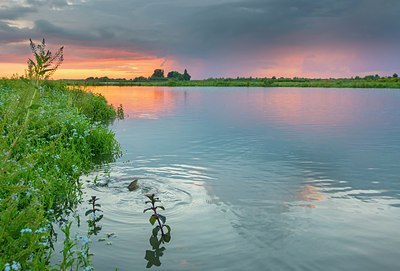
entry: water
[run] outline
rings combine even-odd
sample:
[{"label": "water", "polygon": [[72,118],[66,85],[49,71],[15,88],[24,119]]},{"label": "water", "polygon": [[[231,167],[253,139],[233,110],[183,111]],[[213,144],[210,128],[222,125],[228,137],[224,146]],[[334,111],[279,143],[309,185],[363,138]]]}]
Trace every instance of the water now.
[{"label": "water", "polygon": [[[149,239],[152,228],[148,221],[149,213],[143,214],[145,194],[155,192],[160,198],[166,208],[167,223],[172,227],[172,239],[160,260],[162,264],[159,270],[400,270],[400,166],[400,91],[379,89],[222,88],[108,87],[93,88],[115,105],[122,104],[128,117],[112,126],[124,151],[123,157],[110,166],[108,173],[96,172],[86,179],[91,180],[97,175],[102,187],[87,183],[85,190],[87,197],[94,195],[99,197],[104,211],[103,230],[93,241],[94,265],[98,270],[146,270],[145,250],[150,249]],[[139,190],[130,192],[125,188],[134,177],[139,179]],[[106,238],[112,245],[95,241],[107,233],[115,233],[116,237]]]}]

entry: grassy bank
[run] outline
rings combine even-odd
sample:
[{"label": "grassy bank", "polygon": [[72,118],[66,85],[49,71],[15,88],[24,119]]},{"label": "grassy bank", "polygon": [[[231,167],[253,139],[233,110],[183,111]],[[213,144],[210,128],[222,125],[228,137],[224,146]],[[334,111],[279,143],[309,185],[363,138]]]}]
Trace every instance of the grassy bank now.
[{"label": "grassy bank", "polygon": [[52,250],[52,244],[55,240],[52,228],[54,223],[64,221],[80,201],[81,194],[79,177],[99,164],[112,161],[120,155],[120,148],[112,133],[106,126],[117,116],[114,108],[108,105],[104,97],[79,90],[68,90],[64,83],[44,82],[37,88],[35,84],[27,80],[0,80],[0,200],[0,270],[65,270],[74,264],[82,270],[91,263],[83,259],[73,259],[71,248],[65,248],[64,261],[57,266],[50,266],[49,261],[52,254],[60,252]]},{"label": "grassy bank", "polygon": [[329,79],[283,78],[276,79],[268,78],[240,78],[236,79],[228,78],[217,79],[197,80],[186,81],[166,80],[152,81],[150,80],[137,82],[133,80],[112,80],[112,79],[104,81],[88,80],[67,80],[67,83],[71,85],[94,86],[105,86],[109,85],[126,86],[171,86],[204,87],[208,86],[211,87],[309,87],[332,88],[400,88],[400,79],[396,77],[371,77],[359,78],[335,79]]}]

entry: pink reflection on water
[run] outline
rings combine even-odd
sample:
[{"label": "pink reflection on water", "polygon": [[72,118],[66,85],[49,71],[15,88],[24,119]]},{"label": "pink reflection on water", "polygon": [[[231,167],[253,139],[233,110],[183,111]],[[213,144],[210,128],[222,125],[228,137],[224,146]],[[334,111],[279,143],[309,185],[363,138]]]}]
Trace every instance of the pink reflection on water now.
[{"label": "pink reflection on water", "polygon": [[169,91],[168,88],[156,87],[131,87],[109,86],[106,87],[103,86],[99,87],[90,87],[90,90],[95,93],[101,93],[107,100],[107,101],[115,106],[123,105],[124,113],[130,118],[157,119],[163,116],[173,113],[176,109],[177,100],[185,94],[180,92]]},{"label": "pink reflection on water", "polygon": [[372,119],[365,119],[367,109],[375,111],[384,110],[383,102],[379,99],[371,99],[366,95],[359,95],[359,91],[343,89],[308,89],[288,88],[244,89],[240,92],[236,89],[225,91],[217,89],[209,94],[205,91],[188,89],[184,91],[166,87],[127,87],[109,86],[107,87],[90,87],[93,92],[103,94],[109,102],[116,106],[122,104],[125,112],[131,118],[142,118],[155,119],[175,113],[184,102],[192,109],[208,110],[213,109],[213,114],[223,116],[226,122],[237,121],[250,116],[252,121],[256,122],[262,120],[277,124],[286,128],[304,129],[330,127],[342,127],[351,128],[355,123],[376,121]]},{"label": "pink reflection on water", "polygon": [[264,118],[290,126],[349,126],[354,123],[359,121],[364,113],[365,108],[382,108],[383,106],[379,100],[363,100],[357,92],[351,91],[344,89],[339,90],[325,89],[304,89],[298,90],[280,88],[267,91],[259,91],[255,92],[250,95],[255,105],[256,114],[262,114]]},{"label": "pink reflection on water", "polygon": [[297,195],[298,199],[299,200],[305,202],[305,203],[301,205],[301,206],[309,208],[315,208],[317,207],[316,203],[323,201],[326,197],[322,191],[318,188],[317,187],[312,185],[312,180],[307,180],[310,182],[308,183],[303,185],[301,189]]}]

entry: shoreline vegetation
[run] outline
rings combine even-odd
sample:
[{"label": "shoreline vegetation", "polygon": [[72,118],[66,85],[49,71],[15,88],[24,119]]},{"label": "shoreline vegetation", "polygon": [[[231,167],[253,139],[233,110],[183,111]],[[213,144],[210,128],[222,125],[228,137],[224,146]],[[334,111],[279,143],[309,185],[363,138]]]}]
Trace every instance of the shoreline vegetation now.
[{"label": "shoreline vegetation", "polygon": [[[0,270],[92,270],[88,242],[81,244],[87,237],[70,237],[69,232],[75,211],[82,198],[80,176],[105,163],[112,162],[121,155],[120,147],[108,125],[117,117],[116,109],[108,104],[103,96],[68,86],[64,83],[43,80],[39,81],[24,79],[0,79],[0,129],[1,133],[0,154]],[[64,241],[64,249],[61,253],[61,262],[52,263],[52,255],[58,254],[53,245],[57,240],[54,227],[60,227],[65,235],[57,238]]]},{"label": "shoreline vegetation", "polygon": [[396,73],[391,76],[368,75],[364,77],[340,78],[321,79],[299,78],[278,78],[274,77],[268,78],[254,78],[250,77],[246,78],[242,77],[232,78],[212,78],[201,80],[192,80],[186,69],[183,74],[176,71],[172,71],[168,73],[167,77],[164,77],[164,71],[160,69],[156,69],[150,77],[137,77],[133,79],[100,77],[91,77],[84,79],[79,79],[75,80],[71,79],[59,80],[73,86],[143,86],[196,87],[304,87],[333,88],[400,88],[400,78]]},{"label": "shoreline vegetation", "polygon": [[[90,236],[94,233],[92,229],[103,216],[96,217],[95,211],[101,211],[93,198],[92,210],[87,211],[86,215],[92,213],[92,217],[88,221],[88,234],[71,236],[71,226],[76,223],[79,228],[81,224],[76,208],[83,200],[81,176],[104,164],[115,161],[121,154],[121,150],[113,132],[108,127],[115,119],[124,117],[122,106],[115,108],[107,103],[106,99],[101,95],[88,92],[80,88],[72,87],[62,82],[49,81],[50,76],[54,73],[64,60],[62,47],[54,54],[46,49],[45,39],[37,45],[30,38],[30,47],[34,57],[28,60],[28,69],[25,77],[10,79],[0,79],[0,195],[0,270],[8,271],[31,270],[80,270],[89,271],[93,270],[90,248]],[[58,239],[62,241],[62,251],[56,251]]]}]

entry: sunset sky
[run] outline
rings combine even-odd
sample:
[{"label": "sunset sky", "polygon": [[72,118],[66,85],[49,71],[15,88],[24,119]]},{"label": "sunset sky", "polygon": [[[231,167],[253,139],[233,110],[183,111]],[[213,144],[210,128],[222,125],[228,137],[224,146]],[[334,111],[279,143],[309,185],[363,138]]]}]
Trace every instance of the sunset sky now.
[{"label": "sunset sky", "polygon": [[85,78],[91,76],[123,77],[128,79],[140,76],[149,76],[155,68],[183,71],[186,67],[193,78],[250,76],[257,77],[347,77],[372,74],[389,75],[400,72],[400,0],[203,0],[7,0],[0,0],[0,77],[8,77],[16,73],[23,76],[27,60],[30,55],[29,38],[39,41],[44,37],[50,49],[54,50],[63,45],[65,49],[65,61],[53,78]]}]

